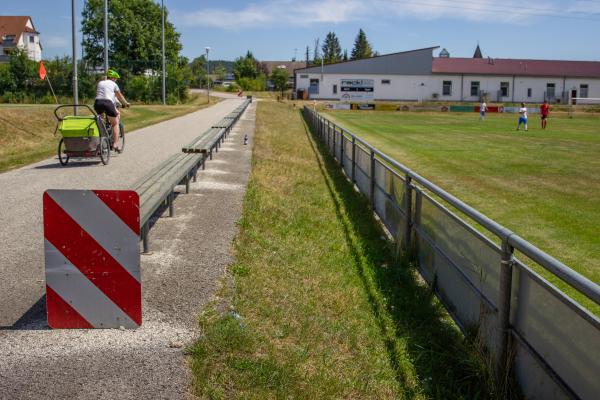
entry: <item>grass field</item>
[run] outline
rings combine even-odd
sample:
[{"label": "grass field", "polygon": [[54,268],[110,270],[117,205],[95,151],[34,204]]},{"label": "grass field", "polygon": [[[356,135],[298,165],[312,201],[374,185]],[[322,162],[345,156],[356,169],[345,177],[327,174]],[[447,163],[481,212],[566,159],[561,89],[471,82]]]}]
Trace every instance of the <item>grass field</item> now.
[{"label": "grass field", "polygon": [[[516,131],[517,118],[513,115],[499,114],[488,114],[485,121],[479,122],[477,114],[408,113],[363,111],[359,112],[335,111],[328,114],[335,121],[393,158],[427,178],[557,258],[595,282],[600,282],[600,237],[598,229],[600,225],[600,115],[554,116],[550,119],[546,130],[541,130],[538,116],[530,116],[529,132]],[[592,308],[585,298],[572,290],[568,292]],[[567,285],[556,279],[550,280],[566,291]]]},{"label": "grass field", "polygon": [[[0,105],[0,172],[44,159],[55,154],[59,137],[53,135],[56,125],[56,120],[53,113],[55,105]],[[123,118],[127,132],[186,114],[208,106],[206,96],[196,96],[191,102],[183,105],[168,106],[156,105],[134,105],[128,109],[122,110]],[[221,101],[217,98],[211,98],[211,103]]]},{"label": "grass field", "polygon": [[303,123],[299,110],[282,103],[265,100],[258,104],[252,171],[235,248],[236,263],[228,268],[234,282],[225,285],[223,296],[232,308],[216,306],[201,317],[202,337],[190,350],[197,393],[203,398],[278,399],[423,399],[427,398],[448,399],[505,398],[497,395],[482,357],[474,352],[427,287],[416,278],[414,269],[394,260],[394,253],[373,216],[364,197],[356,193],[330,157],[325,157]]}]

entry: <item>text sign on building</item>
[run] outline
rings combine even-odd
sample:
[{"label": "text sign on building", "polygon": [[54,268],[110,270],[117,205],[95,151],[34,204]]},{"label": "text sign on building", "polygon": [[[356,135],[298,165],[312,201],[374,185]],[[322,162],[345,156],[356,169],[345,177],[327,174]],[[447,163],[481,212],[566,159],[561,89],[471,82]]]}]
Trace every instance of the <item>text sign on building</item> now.
[{"label": "text sign on building", "polygon": [[340,83],[341,95],[341,101],[360,101],[373,100],[374,96],[374,79],[342,79]]}]

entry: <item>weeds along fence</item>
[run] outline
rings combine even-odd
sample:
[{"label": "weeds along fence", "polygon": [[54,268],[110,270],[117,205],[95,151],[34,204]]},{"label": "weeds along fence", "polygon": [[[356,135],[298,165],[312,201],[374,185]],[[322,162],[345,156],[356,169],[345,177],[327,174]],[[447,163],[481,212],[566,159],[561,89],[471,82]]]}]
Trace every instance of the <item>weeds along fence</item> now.
[{"label": "weeds along fence", "polygon": [[304,115],[316,135],[339,164],[347,176],[370,201],[371,207],[394,238],[399,249],[414,258],[420,273],[465,335],[474,335],[493,360],[500,380],[513,375],[526,398],[541,399],[569,398],[596,399],[600,391],[600,319],[532,269],[530,265],[536,263],[590,299],[596,305],[600,305],[600,287],[525,240],[406,167],[371,146],[365,141],[328,120],[310,107],[304,107]]}]

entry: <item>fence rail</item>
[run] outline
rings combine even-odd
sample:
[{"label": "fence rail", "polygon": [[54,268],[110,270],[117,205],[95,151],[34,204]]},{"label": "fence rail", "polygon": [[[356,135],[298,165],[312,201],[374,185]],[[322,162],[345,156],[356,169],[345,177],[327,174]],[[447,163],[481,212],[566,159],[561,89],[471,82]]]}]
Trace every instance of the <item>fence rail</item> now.
[{"label": "fence rail", "polygon": [[213,152],[218,152],[220,146],[252,100],[250,97],[216,125],[205,131],[197,137],[189,144],[183,147],[181,153],[176,153],[160,164],[139,180],[131,187],[140,195],[140,215],[141,237],[144,253],[149,253],[149,240],[150,220],[153,214],[163,205],[167,205],[169,210],[169,216],[174,216],[175,212],[174,206],[175,192],[175,187],[179,185],[185,185],[185,192],[189,194],[189,186],[191,181],[195,181],[198,169],[204,169],[207,158],[212,160]]},{"label": "fence rail", "polygon": [[[516,250],[590,299],[595,305],[600,305],[600,287],[551,256],[431,182],[373,147],[367,142],[325,118],[310,107],[304,107],[304,115],[314,132],[337,161],[347,176],[370,201],[371,207],[394,238],[398,247],[415,256],[420,274],[433,289],[463,333],[476,331],[484,346],[495,361],[498,376],[514,375],[526,398],[542,399],[561,398],[596,399],[600,388],[600,319],[555,286],[514,255]],[[458,214],[465,215],[498,240],[499,246]]]}]

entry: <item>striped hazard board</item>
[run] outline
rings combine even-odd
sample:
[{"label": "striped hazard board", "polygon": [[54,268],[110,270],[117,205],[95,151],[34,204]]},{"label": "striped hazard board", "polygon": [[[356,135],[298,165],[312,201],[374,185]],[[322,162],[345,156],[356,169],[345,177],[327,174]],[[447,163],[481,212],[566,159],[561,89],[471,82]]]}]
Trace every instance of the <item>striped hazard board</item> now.
[{"label": "striped hazard board", "polygon": [[139,247],[140,223],[139,195],[134,191],[70,190],[47,190],[43,195],[44,218],[46,297],[48,324],[51,328],[136,328],[142,324],[140,257]]}]

